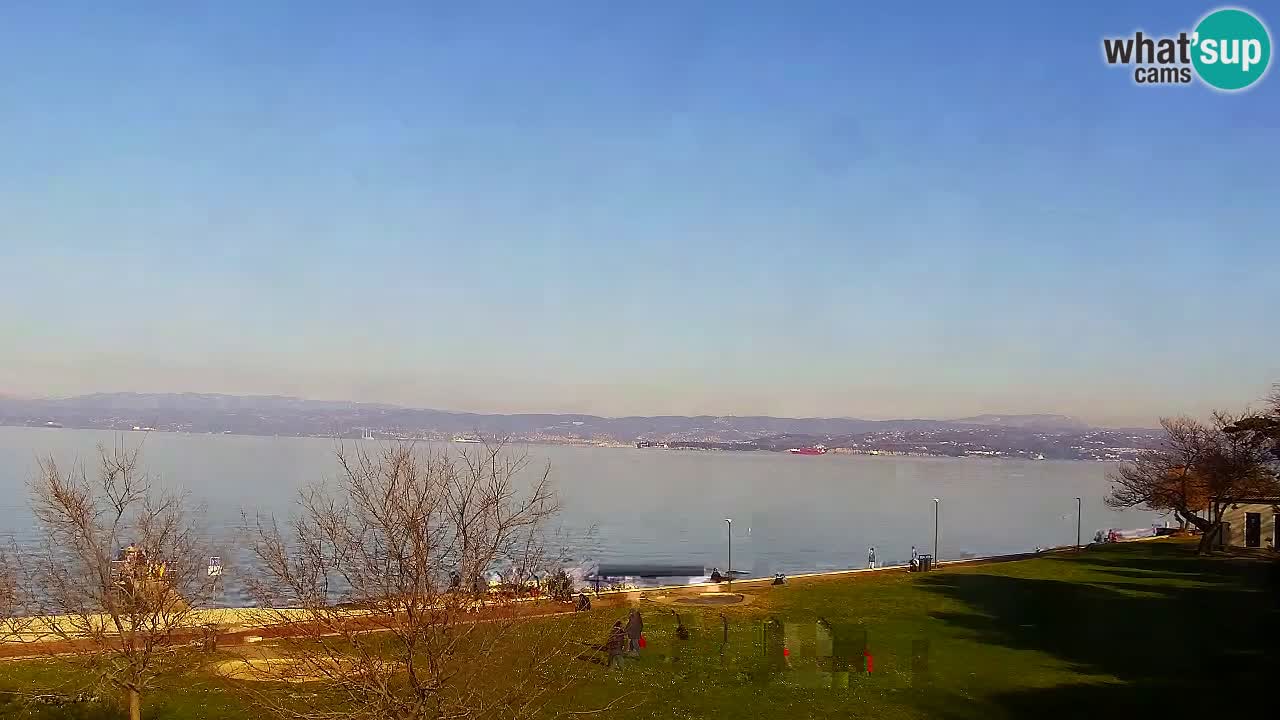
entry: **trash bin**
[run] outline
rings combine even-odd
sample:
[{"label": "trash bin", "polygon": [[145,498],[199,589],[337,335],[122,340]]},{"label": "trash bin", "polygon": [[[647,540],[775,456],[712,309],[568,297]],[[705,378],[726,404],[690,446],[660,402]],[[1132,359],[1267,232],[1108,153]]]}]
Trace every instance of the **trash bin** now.
[{"label": "trash bin", "polygon": [[918,566],[920,572],[926,572],[933,569],[933,559],[931,555],[927,554],[923,554],[918,557]]}]

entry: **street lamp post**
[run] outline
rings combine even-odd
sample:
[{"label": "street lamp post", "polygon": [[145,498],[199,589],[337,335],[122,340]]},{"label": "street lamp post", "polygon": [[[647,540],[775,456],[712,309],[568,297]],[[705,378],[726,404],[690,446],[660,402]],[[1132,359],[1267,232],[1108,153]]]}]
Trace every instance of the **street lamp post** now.
[{"label": "street lamp post", "polygon": [[728,580],[731,584],[732,578],[732,518],[726,518],[725,521],[727,523],[728,533],[728,553],[726,573]]},{"label": "street lamp post", "polygon": [[1082,513],[1082,497],[1076,497],[1077,503],[1077,540],[1076,545],[1077,549],[1081,547],[1081,535]]},{"label": "street lamp post", "polygon": [[939,498],[934,498],[933,500],[935,504],[935,518],[934,539],[933,558],[932,565],[936,566],[940,563],[940,558],[938,554],[939,517]]}]

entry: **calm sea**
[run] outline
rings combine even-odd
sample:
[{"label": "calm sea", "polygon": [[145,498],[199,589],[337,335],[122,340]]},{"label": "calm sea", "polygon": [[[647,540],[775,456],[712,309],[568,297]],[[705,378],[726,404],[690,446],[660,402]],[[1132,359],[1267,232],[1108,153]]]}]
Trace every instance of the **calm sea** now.
[{"label": "calm sea", "polygon": [[[934,497],[939,498],[939,555],[945,558],[1024,551],[1076,541],[1076,496],[1083,497],[1083,533],[1087,541],[1097,529],[1145,527],[1157,517],[1138,511],[1115,512],[1104,507],[1109,464],[1084,462],[868,457],[832,455],[809,457],[771,453],[690,451],[526,445],[534,470],[548,462],[564,509],[559,522],[573,538],[593,527],[592,535],[575,543],[574,553],[581,561],[621,561],[725,567],[731,517],[734,567],[756,575],[865,566],[868,547],[875,546],[881,564],[906,562],[913,544],[930,553],[934,537]],[[32,530],[25,485],[36,470],[37,457],[52,455],[61,462],[93,461],[96,443],[144,443],[145,466],[166,485],[182,487],[208,506],[210,525],[228,530],[239,523],[241,509],[288,516],[301,485],[335,476],[334,440],[304,438],[141,433],[0,427],[0,537],[30,538]]]}]

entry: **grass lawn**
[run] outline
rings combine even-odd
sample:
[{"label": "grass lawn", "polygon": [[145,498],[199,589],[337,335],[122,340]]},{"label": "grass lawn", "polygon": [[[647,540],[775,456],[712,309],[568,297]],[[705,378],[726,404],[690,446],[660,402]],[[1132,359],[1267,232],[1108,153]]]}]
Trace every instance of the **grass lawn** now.
[{"label": "grass lawn", "polygon": [[[1263,717],[1280,717],[1280,699],[1269,682],[1279,678],[1280,564],[1234,557],[1196,558],[1193,546],[1179,540],[1112,545],[1079,553],[984,565],[953,567],[927,574],[892,572],[850,577],[802,579],[781,587],[739,585],[751,598],[745,606],[693,607],[638,601],[646,622],[647,650],[619,670],[580,660],[570,661],[585,675],[576,692],[558,699],[553,709],[584,710],[618,701],[605,715],[618,718],[752,717],[994,718],[1021,717],[1110,718],[1130,714],[1241,710],[1241,703],[1261,709]],[[254,706],[227,681],[196,675],[145,699],[144,718],[236,718],[257,716]],[[52,684],[74,688],[76,673],[50,661],[19,661],[0,665],[0,691],[27,690]],[[119,717],[115,708],[87,702],[70,709],[19,708],[0,697],[0,714],[12,717]],[[593,610],[587,639],[599,642],[614,619],[625,619],[627,606],[613,605]],[[818,659],[834,652],[852,657],[851,673],[831,672],[831,661]],[[692,633],[688,641],[676,638],[673,607]],[[862,672],[864,646],[874,665],[871,673]],[[729,643],[722,643],[727,620]]]}]

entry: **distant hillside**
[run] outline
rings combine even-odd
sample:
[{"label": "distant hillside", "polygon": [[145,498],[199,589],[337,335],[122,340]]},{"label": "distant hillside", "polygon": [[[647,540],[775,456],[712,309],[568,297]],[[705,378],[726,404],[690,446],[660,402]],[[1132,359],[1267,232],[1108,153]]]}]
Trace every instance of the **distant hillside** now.
[{"label": "distant hillside", "polygon": [[603,439],[626,442],[644,439],[732,442],[784,437],[848,437],[871,432],[924,432],[977,427],[1056,430],[1080,430],[1089,426],[1071,418],[1055,415],[985,415],[955,420],[868,420],[853,418],[782,418],[766,416],[649,416],[607,417],[579,414],[480,414],[340,401],[323,401],[281,396],[245,396],[197,393],[98,393],[76,397],[37,399],[0,397],[0,424],[21,425],[59,424],[68,427],[127,429],[137,426],[166,430],[277,435],[346,435],[363,428],[389,434],[410,435],[470,433],[552,439],[560,438]]},{"label": "distant hillside", "polygon": [[396,406],[358,403],[346,401],[319,401],[286,396],[246,396],[206,393],[97,393],[88,395],[43,400],[52,407],[110,410],[167,410],[190,411],[196,410],[233,411],[250,409],[265,410],[345,409],[361,407],[389,409]]}]

